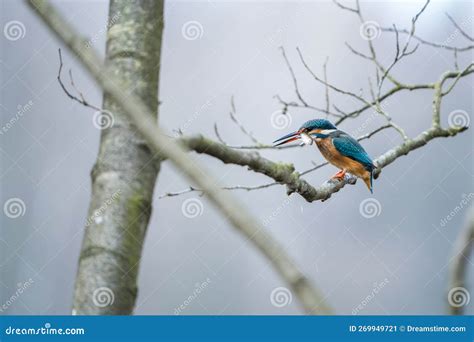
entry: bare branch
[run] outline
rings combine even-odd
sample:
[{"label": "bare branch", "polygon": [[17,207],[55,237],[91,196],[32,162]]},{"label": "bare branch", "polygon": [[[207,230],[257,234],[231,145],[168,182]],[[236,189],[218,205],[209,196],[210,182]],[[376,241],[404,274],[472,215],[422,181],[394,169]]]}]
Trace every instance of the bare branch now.
[{"label": "bare branch", "polygon": [[299,48],[297,47],[296,49],[300,58],[300,59],[304,66],[307,70],[313,77],[316,81],[322,84],[339,93],[350,96],[368,105],[370,105],[370,103],[362,97],[351,92],[344,90],[341,89],[325,81],[317,76],[309,67],[304,59],[304,58]]},{"label": "bare branch", "polygon": [[359,12],[359,10],[357,7],[356,9],[345,6],[338,2],[339,1],[334,0],[333,1],[336,5],[342,9],[352,12],[357,13]]},{"label": "bare branch", "polygon": [[[449,45],[445,43],[430,42],[414,34],[411,36],[416,40],[425,45],[431,46],[436,48],[440,48],[448,50],[453,50],[458,52],[462,52],[469,51],[473,49],[474,49],[474,45],[469,45],[462,47],[457,47]],[[380,29],[384,32],[390,32],[394,33],[394,32],[393,28],[388,27],[386,28],[382,28]],[[398,32],[401,33],[410,35],[410,31],[409,31],[405,29],[399,29]]]},{"label": "bare branch", "polygon": [[414,85],[402,84],[397,85],[389,90],[374,101],[348,113],[343,117],[336,121],[336,125],[338,125],[344,121],[349,118],[357,117],[368,109],[373,108],[377,103],[381,103],[388,98],[393,95],[403,90],[407,90],[411,91],[421,89],[434,89],[435,83],[431,83],[429,84],[418,84]]},{"label": "bare branch", "polygon": [[304,147],[298,144],[288,145],[283,145],[275,147],[275,146],[268,144],[257,144],[255,145],[226,145],[230,148],[238,150],[264,150],[268,149],[275,150],[281,150],[295,148],[300,148]]},{"label": "bare branch", "polygon": [[[329,95],[328,91],[329,89],[326,85],[326,109],[316,107],[310,104],[303,98],[299,89],[297,79],[293,69],[287,57],[285,49],[282,47],[280,47],[281,52],[286,64],[292,78],[295,92],[298,99],[300,103],[294,102],[287,102],[281,99],[281,97],[277,95],[275,96],[283,106],[283,113],[290,107],[312,109],[324,113],[328,116],[340,117],[342,116],[330,111],[329,100]],[[326,72],[327,64],[327,59],[323,67],[324,69],[325,80],[327,83],[327,70]]]},{"label": "bare branch", "polygon": [[305,175],[317,170],[329,164],[328,162],[324,162],[319,164],[316,164],[313,162],[313,164],[315,164],[312,168],[306,170],[300,173],[300,175]]},{"label": "bare branch", "polygon": [[327,57],[323,66],[324,81],[326,84],[325,90],[326,106],[326,111],[327,115],[329,113],[330,105],[329,91],[329,87],[327,84],[328,80],[327,73],[327,69],[328,57]]},{"label": "bare branch", "polygon": [[398,124],[394,123],[390,115],[383,110],[380,103],[373,92],[373,88],[369,78],[369,81],[371,94],[374,99],[375,104],[376,112],[384,117],[388,123],[388,125],[394,128],[401,136],[401,137],[405,140],[409,139],[405,132]]},{"label": "bare branch", "polygon": [[222,138],[218,130],[218,127],[216,122],[214,125],[214,131],[217,138],[219,142],[220,142],[225,145],[228,145]]},{"label": "bare branch", "polygon": [[359,137],[357,140],[360,141],[367,139],[369,139],[373,136],[381,131],[391,127],[393,126],[389,124],[386,125],[382,126],[378,128],[373,131]]},{"label": "bare branch", "polygon": [[[247,190],[249,191],[262,189],[270,187],[281,183],[277,182],[271,182],[260,185],[254,186],[243,186],[239,185],[233,186],[226,186],[221,189],[227,190]],[[202,190],[190,187],[183,190],[174,192],[166,193],[160,196],[159,198],[169,197],[176,196],[188,193],[193,191],[202,192]],[[381,131],[393,127],[390,125],[385,125],[378,128],[373,131],[363,135],[356,139],[360,141],[370,138]],[[301,176],[308,174],[321,168],[329,164],[328,162],[324,162],[319,164],[313,162],[314,166],[304,171],[299,174]],[[268,149],[275,148],[271,145],[266,145],[260,146],[240,146],[241,149]],[[299,145],[295,144],[293,145],[288,145],[287,148],[303,147]],[[226,146],[233,149],[237,149],[240,147]]]},{"label": "bare branch", "polygon": [[[245,152],[235,150],[206,138],[202,136],[194,136],[196,137],[184,138],[181,140],[184,145],[195,152],[206,154],[219,159],[226,164],[232,164],[244,166],[255,172],[263,174],[273,179],[278,183],[286,185],[288,194],[296,192],[303,196],[307,201],[311,202],[315,200],[325,200],[328,192],[322,187],[321,193],[304,180],[300,178],[299,174],[295,170],[292,164],[277,163],[269,160],[261,156],[255,152]],[[334,184],[337,190],[345,184]]]},{"label": "bare branch", "polygon": [[[251,186],[244,186],[240,185],[230,186],[225,186],[221,188],[224,190],[244,190],[249,191],[258,190],[270,187],[276,185],[280,184],[276,182],[270,182],[272,183],[261,184],[263,185]],[[164,194],[159,196],[159,199],[162,199],[166,197],[171,197],[178,196],[192,192],[199,192],[201,196],[202,195],[202,191],[201,189],[197,189],[193,187],[189,187],[189,188],[179,191],[173,192],[168,192]]]},{"label": "bare branch", "polygon": [[472,42],[474,42],[474,37],[471,36],[464,31],[450,15],[446,12],[445,14],[451,22],[455,27],[464,37]]},{"label": "bare branch", "polygon": [[293,82],[296,94],[301,103],[306,107],[308,107],[308,106],[307,102],[303,99],[299,90],[297,80],[292,67],[286,55],[285,49],[282,47],[280,47],[281,52],[283,57],[290,72]]},{"label": "bare branch", "polygon": [[442,92],[440,96],[444,96],[450,93],[457,83],[461,77],[468,75],[470,73],[474,72],[474,69],[471,68],[474,66],[474,63],[470,63],[463,71],[459,72],[458,73],[451,84],[446,91]]},{"label": "bare branch", "polygon": [[[408,34],[408,37],[403,48],[400,48],[399,35],[399,31],[394,24],[392,29],[390,30],[395,33],[396,52],[394,60],[387,69],[378,61],[375,49],[371,39],[366,40],[370,51],[370,56],[367,55],[353,48],[349,43],[345,43],[351,52],[360,57],[372,61],[376,67],[378,90],[377,97],[380,97],[383,83],[386,78],[390,80],[394,85],[399,86],[400,82],[395,79],[390,73],[393,67],[403,58],[412,54],[417,50],[418,46],[416,46],[410,50],[408,50],[412,37],[415,31],[415,24],[420,16],[426,8],[430,0],[427,0],[421,10],[412,19],[412,24],[411,29]],[[361,25],[364,25],[365,21],[361,11],[359,1],[355,1],[357,6],[355,10],[351,10],[351,12],[355,13],[359,18]],[[382,74],[381,79],[378,75],[379,69]],[[342,7],[336,2],[338,6],[344,9],[348,9],[343,6]]]},{"label": "bare branch", "polygon": [[454,50],[453,53],[454,60],[454,64],[455,70],[459,70],[458,59],[458,54],[457,50]]},{"label": "bare branch", "polygon": [[173,197],[185,194],[192,192],[199,192],[201,197],[203,194],[203,190],[199,189],[197,189],[194,187],[191,186],[186,189],[176,192],[167,192],[164,194],[159,196],[158,198],[161,199],[167,197]]},{"label": "bare branch", "polygon": [[[279,150],[283,149],[296,148],[302,148],[303,146],[299,144],[285,145],[278,146],[276,147],[272,145],[267,144],[247,145],[230,145],[223,143],[228,147],[233,149],[242,150],[255,150],[274,149]],[[356,139],[359,141],[370,138],[371,137],[382,130],[393,126],[389,125],[386,125],[378,128],[373,131],[359,137]]]},{"label": "bare branch", "polygon": [[400,49],[399,38],[399,32],[397,29],[395,24],[393,25],[393,29],[395,33],[396,41],[396,53],[395,57],[393,61],[388,68],[386,68],[379,83],[378,92],[378,98],[380,95],[381,91],[384,80],[389,76],[392,69],[397,63],[405,57],[411,55],[417,50],[418,46],[417,44],[412,50],[408,50],[411,40],[415,32],[416,28],[416,23],[418,19],[425,10],[431,0],[427,0],[424,5],[421,9],[415,16],[412,20],[411,29],[407,39],[402,49]]},{"label": "bare branch", "polygon": [[307,312],[311,314],[327,314],[331,311],[324,303],[323,297],[312,287],[309,281],[288,256],[280,244],[260,226],[257,220],[232,196],[221,190],[220,186],[215,177],[199,163],[191,158],[181,145],[168,138],[163,130],[158,126],[146,104],[139,98],[135,96],[129,96],[119,85],[120,83],[114,74],[107,71],[94,49],[83,49],[84,40],[78,34],[49,2],[45,0],[29,0],[28,4],[50,29],[75,53],[79,60],[100,85],[122,109],[141,134],[150,148],[162,156],[167,158],[194,183],[204,190],[207,197],[241,234],[245,236],[261,253],[267,257],[281,277],[287,282]]},{"label": "bare branch", "polygon": [[336,117],[337,118],[341,118],[342,116],[336,113],[327,110],[323,108],[316,107],[312,105],[305,105],[294,102],[287,102],[282,99],[279,95],[275,95],[274,98],[276,98],[280,103],[283,107],[282,113],[286,113],[289,107],[305,109],[311,109],[319,112],[324,113],[327,115]]},{"label": "bare branch", "polygon": [[414,28],[414,25],[420,16],[426,9],[427,7],[430,2],[430,0],[426,0],[425,4],[424,5],[420,10],[415,16],[412,20],[413,26]]},{"label": "bare branch", "polygon": [[354,48],[347,42],[345,42],[345,44],[351,52],[358,56],[371,61],[374,59],[370,56],[368,56],[360,52]]},{"label": "bare branch", "polygon": [[[287,194],[297,193],[309,202],[318,201],[318,200],[325,201],[347,184],[355,184],[356,179],[353,176],[349,175],[343,180],[330,179],[318,187],[314,187],[305,180],[301,178],[301,175],[306,174],[319,168],[327,164],[324,163],[308,170],[301,174],[296,172],[292,164],[279,163],[271,161],[261,156],[255,152],[248,152],[238,151],[202,136],[197,136],[180,139],[184,146],[198,153],[206,154],[219,159],[226,164],[232,164],[244,166],[255,172],[263,174],[271,178],[277,183],[287,186]],[[380,173],[382,168],[386,167],[400,157],[406,155],[412,151],[426,145],[430,140],[441,137],[447,137],[454,136],[461,132],[465,131],[468,127],[451,127],[446,129],[442,129],[438,127],[433,127],[423,132],[413,139],[408,139],[401,144],[394,148],[389,150],[374,160],[374,162],[377,166],[376,179]],[[383,130],[380,127],[378,131]]]},{"label": "bare branch", "polygon": [[72,73],[73,72],[69,71],[70,79],[72,87],[77,91],[80,97],[80,98],[77,97],[71,94],[67,89],[63,83],[61,78],[61,74],[63,66],[62,56],[61,49],[58,49],[59,59],[60,65],[59,63],[59,68],[58,72],[57,79],[61,87],[67,96],[71,99],[85,106],[93,109],[97,111],[102,111],[102,109],[96,106],[91,104],[87,101],[85,99],[81,92],[77,90],[73,80]]},{"label": "bare branch", "polygon": [[260,144],[260,142],[254,137],[252,133],[247,130],[241,122],[237,119],[236,114],[236,109],[234,101],[234,97],[232,95],[231,100],[231,107],[230,116],[232,120],[240,129],[246,136],[250,138],[250,140],[257,144]]},{"label": "bare branch", "polygon": [[[231,196],[227,195],[207,170],[191,159],[187,153],[187,149],[212,156],[224,162],[243,166],[272,178],[274,182],[258,186],[259,188],[268,187],[277,184],[285,184],[288,194],[298,193],[309,202],[328,199],[347,184],[354,184],[356,179],[349,174],[342,180],[330,180],[315,188],[300,176],[307,173],[297,173],[293,165],[274,162],[262,157],[256,152],[241,151],[201,136],[179,139],[180,144],[167,137],[151,118],[150,109],[138,98],[126,95],[113,74],[107,72],[100,60],[92,49],[83,49],[82,40],[47,1],[31,0],[29,5],[35,8],[45,22],[75,53],[105,91],[123,108],[124,112],[142,135],[151,149],[160,155],[162,160],[168,159],[186,175],[197,187],[190,187],[186,192],[198,191],[206,194],[215,206],[226,216],[236,229],[252,242],[272,263],[281,276],[288,282],[308,313],[324,313],[329,312],[319,294],[312,287],[304,276],[287,256],[282,248],[270,235],[260,228],[258,222],[246,212],[244,207]],[[380,90],[384,77],[389,79],[396,85],[383,95],[374,96],[371,102],[356,94],[339,88],[328,82],[326,75],[323,80],[314,74],[305,61],[300,50],[297,50],[302,63],[315,80],[324,85],[327,93],[331,90],[354,98],[363,103],[362,107],[347,114],[336,108],[341,115],[337,124],[350,117],[356,116],[369,108],[374,108],[383,113],[380,105],[383,100],[402,90],[429,89],[434,90],[432,127],[411,139],[407,139],[401,144],[387,151],[374,160],[377,166],[376,177],[387,166],[400,157],[425,145],[434,138],[454,136],[461,132],[465,131],[468,127],[451,127],[444,129],[440,126],[440,111],[442,98],[452,90],[460,78],[473,72],[472,68],[468,67],[462,71],[448,72],[442,75],[441,79],[432,84],[408,85],[397,82],[389,74],[391,67],[385,69],[377,60],[373,44],[369,41],[370,57],[358,52],[363,57],[374,61],[376,65],[377,80]],[[394,27],[397,37],[397,56],[410,54],[416,51],[408,48],[410,39],[417,37],[413,34],[416,21],[425,8],[426,4],[414,18],[411,31],[406,31],[409,36],[404,48],[400,49],[398,38],[398,30]],[[79,98],[69,93],[58,76],[62,88],[70,98],[86,106],[90,106],[79,91]],[[358,0],[356,10],[335,2],[340,8],[356,13],[363,22]],[[455,79],[446,91],[442,92],[443,84],[449,79]],[[297,96],[301,97],[291,65],[290,72],[294,78]],[[251,187],[238,186],[222,188],[250,190]],[[326,163],[313,166],[312,171],[323,167]],[[387,116],[388,126],[396,128]],[[300,98],[303,106],[309,108],[306,102]],[[73,88],[77,89],[71,77]]]}]

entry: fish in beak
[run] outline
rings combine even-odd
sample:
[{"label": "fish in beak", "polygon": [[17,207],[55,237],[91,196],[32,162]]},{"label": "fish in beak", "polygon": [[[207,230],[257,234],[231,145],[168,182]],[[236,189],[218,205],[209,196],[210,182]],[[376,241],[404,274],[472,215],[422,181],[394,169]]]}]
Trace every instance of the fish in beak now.
[{"label": "fish in beak", "polygon": [[313,143],[313,139],[307,134],[299,130],[300,131],[293,132],[286,135],[274,141],[273,143],[275,147],[288,143],[293,141],[300,140],[302,141],[301,145],[310,145]]},{"label": "fish in beak", "polygon": [[273,143],[275,147],[278,146],[294,141],[299,140],[300,138],[300,133],[301,132],[297,131],[288,134],[274,141]]}]

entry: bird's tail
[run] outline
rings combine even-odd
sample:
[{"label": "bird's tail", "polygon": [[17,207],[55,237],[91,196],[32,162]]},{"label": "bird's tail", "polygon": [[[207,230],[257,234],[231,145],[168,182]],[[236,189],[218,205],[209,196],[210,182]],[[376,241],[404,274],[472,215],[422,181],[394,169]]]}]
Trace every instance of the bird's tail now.
[{"label": "bird's tail", "polygon": [[374,170],[373,168],[370,172],[370,190],[372,194],[373,192],[373,180]]},{"label": "bird's tail", "polygon": [[364,182],[371,193],[373,193],[373,181],[374,169],[369,171],[368,171],[365,177],[363,178]]}]

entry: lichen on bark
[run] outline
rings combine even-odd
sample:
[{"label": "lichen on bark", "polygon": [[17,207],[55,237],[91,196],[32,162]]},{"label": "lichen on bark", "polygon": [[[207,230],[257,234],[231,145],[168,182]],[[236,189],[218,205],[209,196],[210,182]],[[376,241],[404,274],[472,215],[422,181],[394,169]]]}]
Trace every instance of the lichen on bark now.
[{"label": "lichen on bark", "polygon": [[[102,130],[98,156],[92,172],[92,193],[88,216],[93,219],[88,221],[82,246],[74,295],[73,312],[77,314],[132,314],[137,294],[137,279],[143,243],[151,213],[151,206],[154,187],[159,168],[152,152],[118,105],[106,92],[103,101],[104,116],[111,114],[113,125]],[[131,1],[113,0],[110,2],[105,65],[107,71],[120,80],[120,86],[128,91],[129,95],[141,98],[152,113],[158,114],[158,88],[161,41],[163,26],[163,1],[151,1],[147,0]],[[100,288],[108,288],[113,298],[112,302],[104,306],[96,297]],[[118,192],[121,194],[110,201],[111,197]],[[95,215],[101,207],[101,215]]]}]

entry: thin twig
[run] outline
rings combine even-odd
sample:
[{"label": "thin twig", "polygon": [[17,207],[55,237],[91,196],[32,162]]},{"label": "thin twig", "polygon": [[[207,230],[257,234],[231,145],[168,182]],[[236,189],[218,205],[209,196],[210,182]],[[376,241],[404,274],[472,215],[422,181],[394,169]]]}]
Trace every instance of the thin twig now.
[{"label": "thin twig", "polygon": [[[200,163],[190,157],[186,150],[180,143],[168,138],[163,130],[157,124],[147,105],[139,97],[126,93],[116,75],[106,69],[95,50],[83,48],[84,40],[48,0],[29,0],[28,4],[38,17],[42,19],[44,24],[75,53],[81,63],[89,72],[106,93],[122,108],[124,113],[142,136],[149,148],[162,157],[167,158],[192,182],[204,190],[208,199],[229,221],[231,225],[259,250],[268,260],[281,277],[285,280],[308,314],[327,314],[331,312],[325,304],[323,297],[314,287],[293,261],[287,254],[284,248],[265,230],[261,226],[259,222],[234,196],[222,191],[216,177]],[[216,143],[223,147],[228,148],[224,145]]]},{"label": "thin twig", "polygon": [[[450,15],[446,12],[445,14],[451,22],[456,28],[464,37],[472,42],[474,42],[474,37],[471,36],[464,31]],[[472,19],[472,15],[470,18]]]},{"label": "thin twig", "polygon": [[218,128],[217,123],[214,123],[214,131],[217,138],[219,142],[220,142],[225,145],[228,145],[222,138],[219,132]]},{"label": "thin twig", "polygon": [[[465,52],[474,49],[474,45],[469,45],[461,47],[452,46],[445,43],[443,43],[431,42],[416,35],[412,35],[413,39],[414,39],[425,45],[432,46],[430,47],[440,48],[448,50],[455,50],[459,52]],[[394,32],[393,28],[387,27],[383,28],[381,28],[382,32],[390,32],[394,33]],[[401,33],[410,35],[410,31],[409,31],[405,29],[399,29],[398,32]]]},{"label": "thin twig", "polygon": [[352,53],[364,59],[366,59],[371,61],[374,59],[370,56],[366,55],[352,47],[348,42],[345,42],[345,44]]},{"label": "thin twig", "polygon": [[302,54],[300,49],[297,47],[296,49],[302,63],[306,69],[313,77],[316,81],[322,84],[339,93],[350,96],[366,104],[370,103],[362,97],[351,92],[344,90],[341,89],[325,81],[317,76],[311,69],[306,62]]},{"label": "thin twig", "polygon": [[246,136],[250,138],[250,140],[257,144],[260,144],[260,142],[254,137],[252,133],[247,130],[244,126],[237,118],[236,113],[236,109],[234,101],[234,97],[232,95],[231,100],[231,107],[230,116],[232,120],[240,129]]},{"label": "thin twig", "polygon": [[442,92],[440,96],[444,96],[450,93],[460,79],[462,77],[466,75],[470,72],[472,72],[471,68],[474,66],[474,63],[470,63],[464,70],[458,73],[458,74],[453,81],[446,91]]},{"label": "thin twig", "polygon": [[61,87],[67,96],[71,99],[85,106],[93,109],[97,111],[103,111],[102,109],[96,106],[91,104],[87,101],[85,99],[81,92],[77,90],[73,80],[72,73],[73,72],[69,71],[69,74],[72,87],[77,91],[80,97],[80,98],[77,97],[70,93],[66,87],[63,83],[61,78],[61,74],[63,66],[63,63],[61,49],[58,49],[59,59],[59,67],[58,72],[57,79]]},{"label": "thin twig", "polygon": [[[325,90],[326,108],[326,113],[329,113],[330,104],[329,91],[329,87],[330,86],[326,85]],[[327,56],[324,64],[323,67],[324,80],[326,83],[326,84],[328,83],[327,70],[328,57]]]},{"label": "thin twig", "polygon": [[332,116],[338,118],[344,117],[342,115],[329,111],[328,111],[324,108],[316,107],[312,105],[306,105],[300,104],[296,102],[287,102],[284,100],[278,95],[274,95],[274,96],[283,107],[282,113],[286,113],[289,107],[297,108],[314,110],[318,112],[324,113],[329,116]]},{"label": "thin twig", "polygon": [[360,141],[364,140],[369,139],[373,136],[381,131],[389,128],[393,126],[389,124],[386,125],[384,125],[378,128],[373,131],[359,137],[357,140]]},{"label": "thin twig", "polygon": [[[225,186],[221,188],[224,190],[241,190],[250,191],[259,190],[270,187],[276,185],[280,184],[276,182],[272,182],[270,183],[254,186],[243,186],[239,185],[231,186]],[[173,192],[168,192],[161,195],[157,198],[162,199],[168,197],[173,197],[178,196],[192,192],[199,192],[201,196],[203,192],[203,190],[192,187],[179,191]]]},{"label": "thin twig", "polygon": [[298,87],[298,83],[292,67],[286,55],[285,49],[282,47],[280,47],[281,52],[283,57],[290,72],[293,82],[296,94],[301,103],[306,107],[308,107],[308,105],[306,101],[303,98],[300,92]]},{"label": "thin twig", "polygon": [[342,5],[342,4],[335,0],[332,1],[336,4],[336,5],[342,9],[347,10],[351,12],[358,13],[358,9],[354,9],[347,6]]}]

